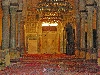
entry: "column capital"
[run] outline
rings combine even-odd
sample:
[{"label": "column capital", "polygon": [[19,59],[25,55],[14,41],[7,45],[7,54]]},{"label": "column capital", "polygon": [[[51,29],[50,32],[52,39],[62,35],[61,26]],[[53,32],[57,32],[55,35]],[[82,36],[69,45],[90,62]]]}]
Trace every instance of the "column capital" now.
[{"label": "column capital", "polygon": [[10,3],[10,8],[18,8],[19,4],[18,5],[18,0],[11,0]]},{"label": "column capital", "polygon": [[[2,9],[3,11],[9,10],[10,3],[9,0],[3,0],[2,3]],[[8,12],[9,11],[7,11],[7,12]]]},{"label": "column capital", "polygon": [[86,4],[89,5],[90,5],[94,4],[94,0],[86,0]]},{"label": "column capital", "polygon": [[95,7],[95,0],[86,0],[86,7]]},{"label": "column capital", "polygon": [[79,10],[85,10],[85,6],[86,4],[85,0],[79,0]]},{"label": "column capital", "polygon": [[5,6],[10,6],[10,1],[8,0],[2,0],[2,7]]},{"label": "column capital", "polygon": [[7,5],[3,6],[2,7],[3,12],[4,11],[9,10],[9,6]]},{"label": "column capital", "polygon": [[94,6],[86,6],[86,8],[88,12],[88,13],[93,12],[94,12]]},{"label": "column capital", "polygon": [[23,8],[23,0],[19,0],[18,3],[19,5],[18,10],[22,10]]},{"label": "column capital", "polygon": [[17,7],[10,7],[10,14],[16,14],[17,10]]},{"label": "column capital", "polygon": [[98,4],[96,5],[100,7],[100,0],[96,0],[94,1]]},{"label": "column capital", "polygon": [[18,10],[18,3],[10,3],[10,14],[16,14],[17,10]]}]

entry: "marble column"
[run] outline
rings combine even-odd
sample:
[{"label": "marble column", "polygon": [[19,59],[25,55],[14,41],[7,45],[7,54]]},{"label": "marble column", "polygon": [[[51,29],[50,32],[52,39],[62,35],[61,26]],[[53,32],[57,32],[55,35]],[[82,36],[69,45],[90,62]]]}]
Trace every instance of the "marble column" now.
[{"label": "marble column", "polygon": [[17,49],[16,48],[16,13],[18,5],[17,3],[10,3],[10,46],[11,50]]},{"label": "marble column", "polygon": [[0,66],[1,70],[5,69],[3,68],[10,65],[10,61],[9,48],[9,25],[10,27],[9,20],[10,22],[9,15],[9,9],[10,3],[9,5],[9,0],[3,0],[2,3],[2,9],[3,13],[2,20],[2,51],[0,52],[1,54],[0,60],[1,58],[0,64],[2,62],[5,64]]},{"label": "marble column", "polygon": [[20,35],[21,31],[19,30],[21,30],[20,27],[21,23],[20,25],[21,21],[22,13],[22,10],[17,10],[18,20],[17,33],[17,47],[20,48]]},{"label": "marble column", "polygon": [[19,4],[17,12],[18,20],[17,18],[18,23],[17,28],[17,47],[20,48],[20,32],[21,34],[20,30],[20,27],[21,23],[20,25],[22,18],[22,13],[23,1],[22,0],[18,0],[18,4]]},{"label": "marble column", "polygon": [[86,18],[86,14],[85,10],[80,12],[81,16],[81,34],[80,38],[81,36],[80,45],[80,51],[81,49],[80,54],[80,58],[85,58],[85,53],[86,49],[85,42],[85,28]]},{"label": "marble column", "polygon": [[75,4],[76,8],[75,6],[76,12],[76,47],[78,48],[75,48],[79,50],[80,48],[80,20],[79,7],[79,0],[75,0]]},{"label": "marble column", "polygon": [[86,9],[85,4],[86,6],[85,0],[80,0],[79,5],[80,16],[80,20],[81,24],[80,22],[80,28],[81,30],[80,31],[81,33],[80,36],[81,34],[80,39],[81,37],[80,42],[80,47],[81,49],[85,48],[85,29],[86,17]]},{"label": "marble column", "polygon": [[77,49],[79,49],[75,51],[75,53],[76,57],[80,58],[84,58],[85,56],[85,52],[83,50],[85,47],[85,16],[86,18],[85,9],[86,11],[85,4],[86,6],[85,0],[76,0],[76,10],[77,24],[76,28],[77,32],[76,30],[77,40]]},{"label": "marble column", "polygon": [[98,64],[100,67],[100,0],[96,0],[97,4],[97,12],[96,10],[97,14],[96,13],[97,17],[96,19],[98,20],[96,20],[97,22],[97,48],[98,52],[97,50],[98,54]]},{"label": "marble column", "polygon": [[18,48],[16,48],[17,52],[17,58],[20,58],[21,52],[22,54],[20,43],[21,42],[20,39],[21,35],[20,37],[21,29],[20,28],[22,15],[22,10],[18,9],[17,12],[17,27],[16,25],[17,29],[17,33],[16,31],[17,35],[16,39],[17,37],[16,43],[17,41],[16,45],[17,43],[16,47]]},{"label": "marble column", "polygon": [[16,17],[16,12],[18,8],[18,3],[16,2],[11,1],[10,6],[10,58],[12,59],[16,59],[17,57],[16,43],[16,23],[17,25],[16,21],[17,15]]},{"label": "marble column", "polygon": [[2,51],[4,49],[8,49],[9,47],[9,20],[10,22],[9,17],[9,0],[4,0],[6,1],[3,0],[2,3],[3,16],[2,19]]},{"label": "marble column", "polygon": [[91,59],[91,55],[93,47],[93,13],[94,9],[93,4],[94,0],[87,0],[86,9],[87,7],[87,16],[88,14],[87,19],[87,50],[86,59],[89,60]]}]

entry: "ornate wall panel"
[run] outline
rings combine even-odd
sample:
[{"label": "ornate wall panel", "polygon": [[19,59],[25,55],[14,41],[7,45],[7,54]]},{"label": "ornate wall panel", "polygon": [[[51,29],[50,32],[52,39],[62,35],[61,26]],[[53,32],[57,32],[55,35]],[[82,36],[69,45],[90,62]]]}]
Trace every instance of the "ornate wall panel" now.
[{"label": "ornate wall panel", "polygon": [[32,23],[28,22],[26,26],[26,33],[36,33],[36,26],[37,24],[36,23]]},{"label": "ornate wall panel", "polygon": [[57,32],[51,31],[47,32],[43,32],[42,35],[42,53],[48,53],[46,54],[50,53],[48,54],[57,53],[58,53],[58,36]]},{"label": "ornate wall panel", "polygon": [[37,48],[38,48],[37,45],[37,40],[28,40],[28,54],[37,54],[38,53]]}]

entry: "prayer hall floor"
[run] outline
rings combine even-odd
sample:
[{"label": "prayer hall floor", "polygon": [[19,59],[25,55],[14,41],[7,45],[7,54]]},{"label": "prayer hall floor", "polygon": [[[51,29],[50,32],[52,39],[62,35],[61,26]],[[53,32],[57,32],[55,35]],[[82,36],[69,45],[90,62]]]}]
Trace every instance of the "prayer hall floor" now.
[{"label": "prayer hall floor", "polygon": [[100,68],[98,67],[96,62],[89,61],[83,60],[85,59],[81,59],[75,58],[74,54],[73,56],[69,56],[65,54],[41,54],[37,55],[39,54],[30,55],[32,54],[28,55],[29,54],[25,55],[24,54],[23,58],[20,58],[20,61],[16,63],[12,63],[10,66],[5,68],[4,70],[0,71],[0,75],[100,75],[99,72],[100,72]]}]

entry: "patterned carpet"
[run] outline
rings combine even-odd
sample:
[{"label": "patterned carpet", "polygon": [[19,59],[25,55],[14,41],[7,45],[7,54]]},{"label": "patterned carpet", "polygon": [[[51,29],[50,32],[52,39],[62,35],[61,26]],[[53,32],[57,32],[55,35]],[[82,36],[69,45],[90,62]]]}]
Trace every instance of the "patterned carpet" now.
[{"label": "patterned carpet", "polygon": [[76,56],[70,56],[63,54],[42,54],[38,55],[36,54],[34,55],[24,55],[23,58],[20,58],[20,61],[16,63],[14,62],[10,65],[11,66],[6,68],[2,71],[0,71],[0,75],[100,75],[99,72],[100,72],[100,68],[97,66],[96,62],[88,61],[87,61],[83,59],[78,59],[74,57]]}]

